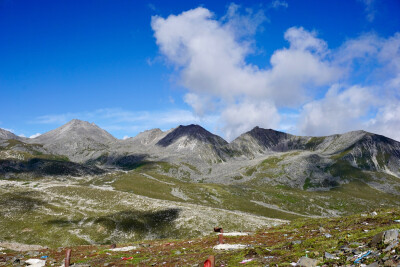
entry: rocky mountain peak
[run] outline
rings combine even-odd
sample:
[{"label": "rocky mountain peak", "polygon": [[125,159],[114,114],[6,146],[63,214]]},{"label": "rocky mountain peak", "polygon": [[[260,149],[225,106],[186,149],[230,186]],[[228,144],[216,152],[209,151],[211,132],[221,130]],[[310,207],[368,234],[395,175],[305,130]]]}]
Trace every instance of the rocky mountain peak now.
[{"label": "rocky mountain peak", "polygon": [[156,144],[160,146],[166,147],[174,143],[179,139],[183,137],[187,138],[201,141],[205,143],[209,143],[213,145],[222,145],[229,144],[224,139],[218,136],[213,134],[200,126],[195,124],[185,126],[181,125],[174,129],[163,138]]},{"label": "rocky mountain peak", "polygon": [[38,143],[44,145],[44,148],[55,154],[68,156],[72,160],[76,162],[81,162],[86,160],[89,158],[95,158],[107,152],[110,144],[116,143],[117,139],[107,132],[96,125],[85,121],[75,119],[55,129],[45,133],[35,138],[29,140],[30,143]]},{"label": "rocky mountain peak", "polygon": [[125,140],[123,140],[123,143],[129,143],[135,145],[147,145],[152,144],[162,137],[162,136],[166,134],[160,129],[159,128],[155,128],[155,129],[148,130],[141,132],[137,135],[135,137],[131,137]]},{"label": "rocky mountain peak", "polygon": [[90,122],[74,119],[60,127],[34,138],[38,142],[42,142],[46,143],[49,141],[61,140],[78,139],[92,139],[98,142],[109,142],[117,140],[113,136],[93,123],[88,123]]},{"label": "rocky mountain peak", "polygon": [[21,138],[17,136],[13,133],[4,129],[0,128],[0,139],[19,139]]},{"label": "rocky mountain peak", "polygon": [[269,148],[276,146],[284,140],[285,140],[291,137],[291,135],[286,133],[270,129],[266,129],[256,126],[251,130],[243,134],[237,138],[231,143],[236,144],[240,144],[244,145],[243,143],[251,142],[253,143],[257,143],[262,149]]}]

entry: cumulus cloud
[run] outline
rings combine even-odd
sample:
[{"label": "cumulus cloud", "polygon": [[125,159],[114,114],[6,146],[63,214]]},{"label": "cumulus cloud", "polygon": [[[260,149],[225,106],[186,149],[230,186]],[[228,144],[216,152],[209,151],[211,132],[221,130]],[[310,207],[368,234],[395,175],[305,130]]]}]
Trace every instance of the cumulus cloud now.
[{"label": "cumulus cloud", "polygon": [[35,134],[28,137],[30,138],[35,138],[41,135],[41,133],[37,133]]},{"label": "cumulus cloud", "polygon": [[[327,42],[318,37],[318,33],[299,27],[291,27],[282,34],[288,45],[273,52],[270,58],[268,67],[262,68],[247,61],[247,57],[255,51],[254,35],[262,22],[266,21],[264,14],[250,10],[242,12],[238,5],[230,5],[226,15],[219,19],[209,10],[201,7],[190,10],[177,15],[171,15],[166,18],[154,16],[151,23],[160,53],[179,75],[179,82],[187,91],[184,100],[197,116],[217,116],[218,127],[229,140],[257,125],[266,128],[288,129],[298,134],[311,135],[324,135],[362,129],[385,134],[400,141],[398,133],[399,122],[394,114],[400,104],[400,32],[388,38],[383,38],[373,33],[367,33],[345,41],[338,48],[329,49]],[[364,1],[372,13],[373,1]],[[291,110],[286,115],[283,110]]]},{"label": "cumulus cloud", "polygon": [[336,52],[333,60],[348,70],[349,82],[355,79],[362,83],[369,84],[366,86],[354,84],[347,87],[334,85],[322,99],[312,101],[303,106],[298,125],[301,134],[316,135],[329,134],[361,129],[382,134],[400,141],[399,126],[400,120],[397,115],[400,107],[400,33],[396,33],[390,38],[381,38],[374,34],[366,34],[354,39],[346,41]]},{"label": "cumulus cloud", "polygon": [[366,117],[369,112],[373,111],[374,107],[379,104],[373,94],[371,89],[358,86],[353,86],[349,88],[344,88],[339,85],[333,85],[328,91],[323,99],[310,102],[303,106],[298,123],[298,126],[301,133],[316,135],[329,135],[335,133],[341,133],[352,130],[365,128]]},{"label": "cumulus cloud", "polygon": [[241,103],[230,105],[223,110],[221,115],[221,119],[224,123],[222,129],[225,134],[225,137],[229,140],[231,140],[243,133],[247,131],[257,125],[258,126],[268,128],[275,128],[275,129],[279,126],[280,116],[275,106],[267,101],[259,101],[261,102],[253,101],[246,100]]},{"label": "cumulus cloud", "polygon": [[[270,118],[270,114],[277,114],[277,110],[282,107],[299,107],[314,96],[318,87],[327,85],[341,77],[342,73],[340,69],[335,67],[327,58],[330,53],[326,43],[317,37],[316,32],[310,32],[300,27],[294,27],[287,30],[284,37],[289,42],[289,47],[275,51],[270,60],[271,68],[262,69],[255,65],[246,62],[246,57],[253,52],[249,38],[243,38],[242,30],[232,26],[237,24],[235,20],[246,21],[254,26],[247,34],[254,34],[261,20],[256,18],[258,13],[247,11],[245,15],[239,13],[238,6],[231,6],[222,20],[216,19],[214,14],[207,9],[201,7],[165,18],[154,16],[151,24],[160,51],[166,58],[180,73],[180,83],[189,90],[184,99],[193,109],[197,115],[202,116],[210,112],[218,112],[226,136],[230,136],[239,129],[248,130],[255,126],[244,120],[239,124],[229,119],[228,113],[242,107],[241,103],[260,108],[254,109],[249,108],[253,114],[247,114],[258,118]],[[279,115],[274,120],[254,121],[268,127],[275,127],[279,121]]]},{"label": "cumulus cloud", "polygon": [[385,39],[381,40],[381,48],[378,53],[377,57],[379,61],[383,66],[382,71],[384,75],[383,79],[387,79],[386,83],[385,85],[396,90],[399,95],[400,93],[400,34],[399,32],[386,40]]},{"label": "cumulus cloud", "polygon": [[378,133],[399,141],[400,141],[400,116],[399,118],[400,110],[400,101],[393,101],[387,105],[380,108],[376,116],[368,122],[367,127],[370,131]]}]

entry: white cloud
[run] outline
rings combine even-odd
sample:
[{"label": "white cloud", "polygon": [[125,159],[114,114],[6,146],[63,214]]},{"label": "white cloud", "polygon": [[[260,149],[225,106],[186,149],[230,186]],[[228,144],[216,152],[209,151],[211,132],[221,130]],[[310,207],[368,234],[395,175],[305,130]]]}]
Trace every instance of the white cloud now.
[{"label": "white cloud", "polygon": [[17,136],[22,137],[27,137],[23,134],[20,134]]},{"label": "white cloud", "polygon": [[129,138],[130,138],[130,137],[126,135],[121,139],[125,140]]},{"label": "white cloud", "polygon": [[[209,10],[201,7],[184,12],[178,15],[171,15],[166,19],[158,16],[152,17],[152,26],[156,40],[161,52],[166,58],[180,73],[180,83],[189,90],[184,99],[193,109],[197,115],[202,116],[216,112],[220,114],[225,134],[231,136],[236,133],[238,128],[248,128],[248,122],[244,120],[239,125],[231,120],[228,112],[234,112],[240,105],[236,104],[243,102],[260,108],[250,110],[255,114],[247,114],[255,117],[268,119],[263,112],[267,110],[274,112],[281,107],[298,107],[313,97],[319,87],[328,85],[340,78],[343,73],[326,59],[330,53],[325,42],[317,38],[315,32],[309,32],[300,27],[294,27],[287,30],[284,36],[289,43],[289,48],[283,48],[274,52],[270,60],[271,68],[262,69],[246,62],[246,57],[253,51],[250,35],[243,39],[242,29],[234,26],[236,20],[247,21],[246,28],[253,29],[248,33],[254,34],[261,20],[254,17],[255,12],[249,12],[240,16],[237,5],[228,7],[228,13],[221,21],[217,20]],[[267,123],[257,119],[257,123],[264,125]],[[265,107],[261,108],[262,103],[268,103]],[[279,115],[274,123],[279,120]]]},{"label": "white cloud", "polygon": [[265,15],[264,11],[261,9],[255,12],[254,10],[249,8],[245,9],[245,14],[241,14],[240,11],[241,7],[237,4],[231,3],[228,8],[226,14],[221,19],[222,22],[225,29],[235,34],[235,38],[237,39],[254,35],[257,31],[260,25],[264,22],[269,20]]},{"label": "white cloud", "polygon": [[396,90],[399,95],[400,93],[400,33],[398,32],[393,36],[387,39],[381,41],[381,48],[377,56],[379,61],[384,67],[381,72],[386,76],[390,76],[388,77],[385,85]]},{"label": "white cloud", "polygon": [[230,105],[222,112],[220,120],[222,125],[222,129],[226,136],[227,140],[232,140],[236,137],[243,133],[252,129],[256,125],[261,127],[268,128],[277,128],[279,124],[280,117],[276,107],[272,104],[266,101],[262,101],[258,102],[254,101],[244,100],[243,102],[236,104]]},{"label": "white cloud", "polygon": [[30,138],[35,138],[41,135],[41,133],[37,133],[35,134],[28,137]]},{"label": "white cloud", "polygon": [[350,84],[354,78],[362,80],[355,83],[365,83],[369,86],[350,85],[345,88],[332,87],[327,93],[323,99],[311,101],[303,107],[298,124],[301,133],[309,135],[318,135],[329,134],[362,129],[387,136],[400,141],[399,127],[400,121],[397,116],[400,104],[400,32],[386,39],[373,34],[366,34],[354,39],[346,41],[334,54],[333,61],[347,69],[347,74]]},{"label": "white cloud", "polygon": [[376,18],[375,17],[376,12],[374,4],[375,4],[375,0],[358,0],[361,1],[365,6],[366,17],[369,22],[374,22],[372,21]]},{"label": "white cloud", "polygon": [[[246,61],[247,57],[256,50],[253,36],[263,20],[253,17],[257,12],[247,10],[243,16],[238,5],[230,5],[227,14],[219,20],[208,10],[201,7],[164,18],[158,16],[152,17],[152,28],[161,53],[179,74],[181,85],[188,90],[183,99],[198,116],[218,116],[219,127],[229,139],[257,125],[264,127],[274,127],[308,135],[321,135],[337,133],[353,130],[364,129],[399,139],[397,134],[399,122],[394,115],[400,102],[400,33],[396,33],[391,37],[385,39],[373,33],[363,34],[356,38],[348,39],[336,49],[329,49],[327,42],[319,38],[316,31],[309,31],[301,27],[293,27],[286,30],[284,37],[288,42],[288,47],[283,47],[273,52],[268,67],[262,68]],[[374,18],[374,1],[364,0],[370,21]],[[283,110],[291,110],[297,117],[286,116]],[[248,29],[247,35],[243,35],[243,27]],[[244,21],[244,27],[238,21]]]},{"label": "white cloud", "polygon": [[300,133],[307,135],[328,135],[336,133],[341,133],[352,130],[365,129],[365,124],[368,118],[365,118],[372,109],[379,104],[372,92],[372,88],[365,88],[357,86],[353,86],[349,88],[344,88],[339,85],[333,85],[328,91],[323,99],[313,101],[304,105],[299,118],[298,125]]},{"label": "white cloud", "polygon": [[271,3],[271,7],[277,9],[281,7],[286,8],[288,8],[288,3],[285,1],[280,0],[276,0]]},{"label": "white cloud", "polygon": [[67,113],[63,114],[57,114],[45,115],[37,117],[33,122],[32,120],[33,123],[44,124],[64,124],[73,118],[76,118],[79,113]]},{"label": "white cloud", "polygon": [[380,108],[376,116],[368,122],[366,128],[369,130],[391,138],[400,141],[400,116],[399,118],[400,110],[400,101],[395,100],[388,104]]}]

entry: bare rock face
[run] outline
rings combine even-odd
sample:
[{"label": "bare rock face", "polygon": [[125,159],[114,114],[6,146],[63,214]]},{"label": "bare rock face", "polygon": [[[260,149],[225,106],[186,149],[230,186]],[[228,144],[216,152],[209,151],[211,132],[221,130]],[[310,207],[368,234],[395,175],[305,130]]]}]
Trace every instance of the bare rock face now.
[{"label": "bare rock face", "polygon": [[0,128],[0,140],[15,139],[17,140],[22,139],[11,132],[4,129]]},{"label": "bare rock face", "polygon": [[211,133],[198,125],[192,125],[184,126],[180,125],[180,126],[172,130],[156,143],[157,149],[162,150],[166,153],[171,154],[178,154],[190,157],[194,156],[205,161],[211,161],[216,162],[224,157],[223,148],[228,145],[227,141],[220,137]]},{"label": "bare rock face", "polygon": [[108,152],[110,147],[116,140],[113,136],[93,123],[91,123],[74,119],[62,126],[30,140],[29,143],[35,143],[42,144],[46,149],[55,154],[67,156],[71,161],[82,162]]},{"label": "bare rock face", "polygon": [[243,154],[250,157],[254,157],[270,152],[282,152],[297,149],[304,149],[304,144],[307,140],[307,138],[299,137],[282,132],[269,129],[265,129],[256,127],[251,130],[241,135],[233,141],[230,145],[232,149],[238,152],[237,154]]},{"label": "bare rock face", "polygon": [[220,147],[228,144],[228,142],[218,136],[211,133],[200,126],[191,124],[193,125],[183,126],[181,125],[173,130],[160,140],[157,143],[158,146],[167,147],[178,143],[178,146],[189,147],[194,143],[198,141],[205,144],[209,144],[214,147]]}]

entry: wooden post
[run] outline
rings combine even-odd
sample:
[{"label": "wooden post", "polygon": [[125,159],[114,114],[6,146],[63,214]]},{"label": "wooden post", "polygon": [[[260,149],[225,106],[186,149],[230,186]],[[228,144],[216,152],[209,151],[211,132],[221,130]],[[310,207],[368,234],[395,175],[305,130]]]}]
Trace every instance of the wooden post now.
[{"label": "wooden post", "polygon": [[215,267],[215,256],[211,255],[213,256],[209,256],[208,258],[204,263],[204,267]]},{"label": "wooden post", "polygon": [[67,249],[66,251],[65,266],[65,267],[69,267],[70,266],[71,250],[72,249]]},{"label": "wooden post", "polygon": [[218,242],[219,244],[223,244],[224,243],[223,238],[223,228],[218,227],[214,227],[214,232],[219,232],[220,234],[218,236]]},{"label": "wooden post", "polygon": [[219,244],[223,244],[224,242],[223,238],[223,234],[221,232],[218,236],[218,240]]}]

